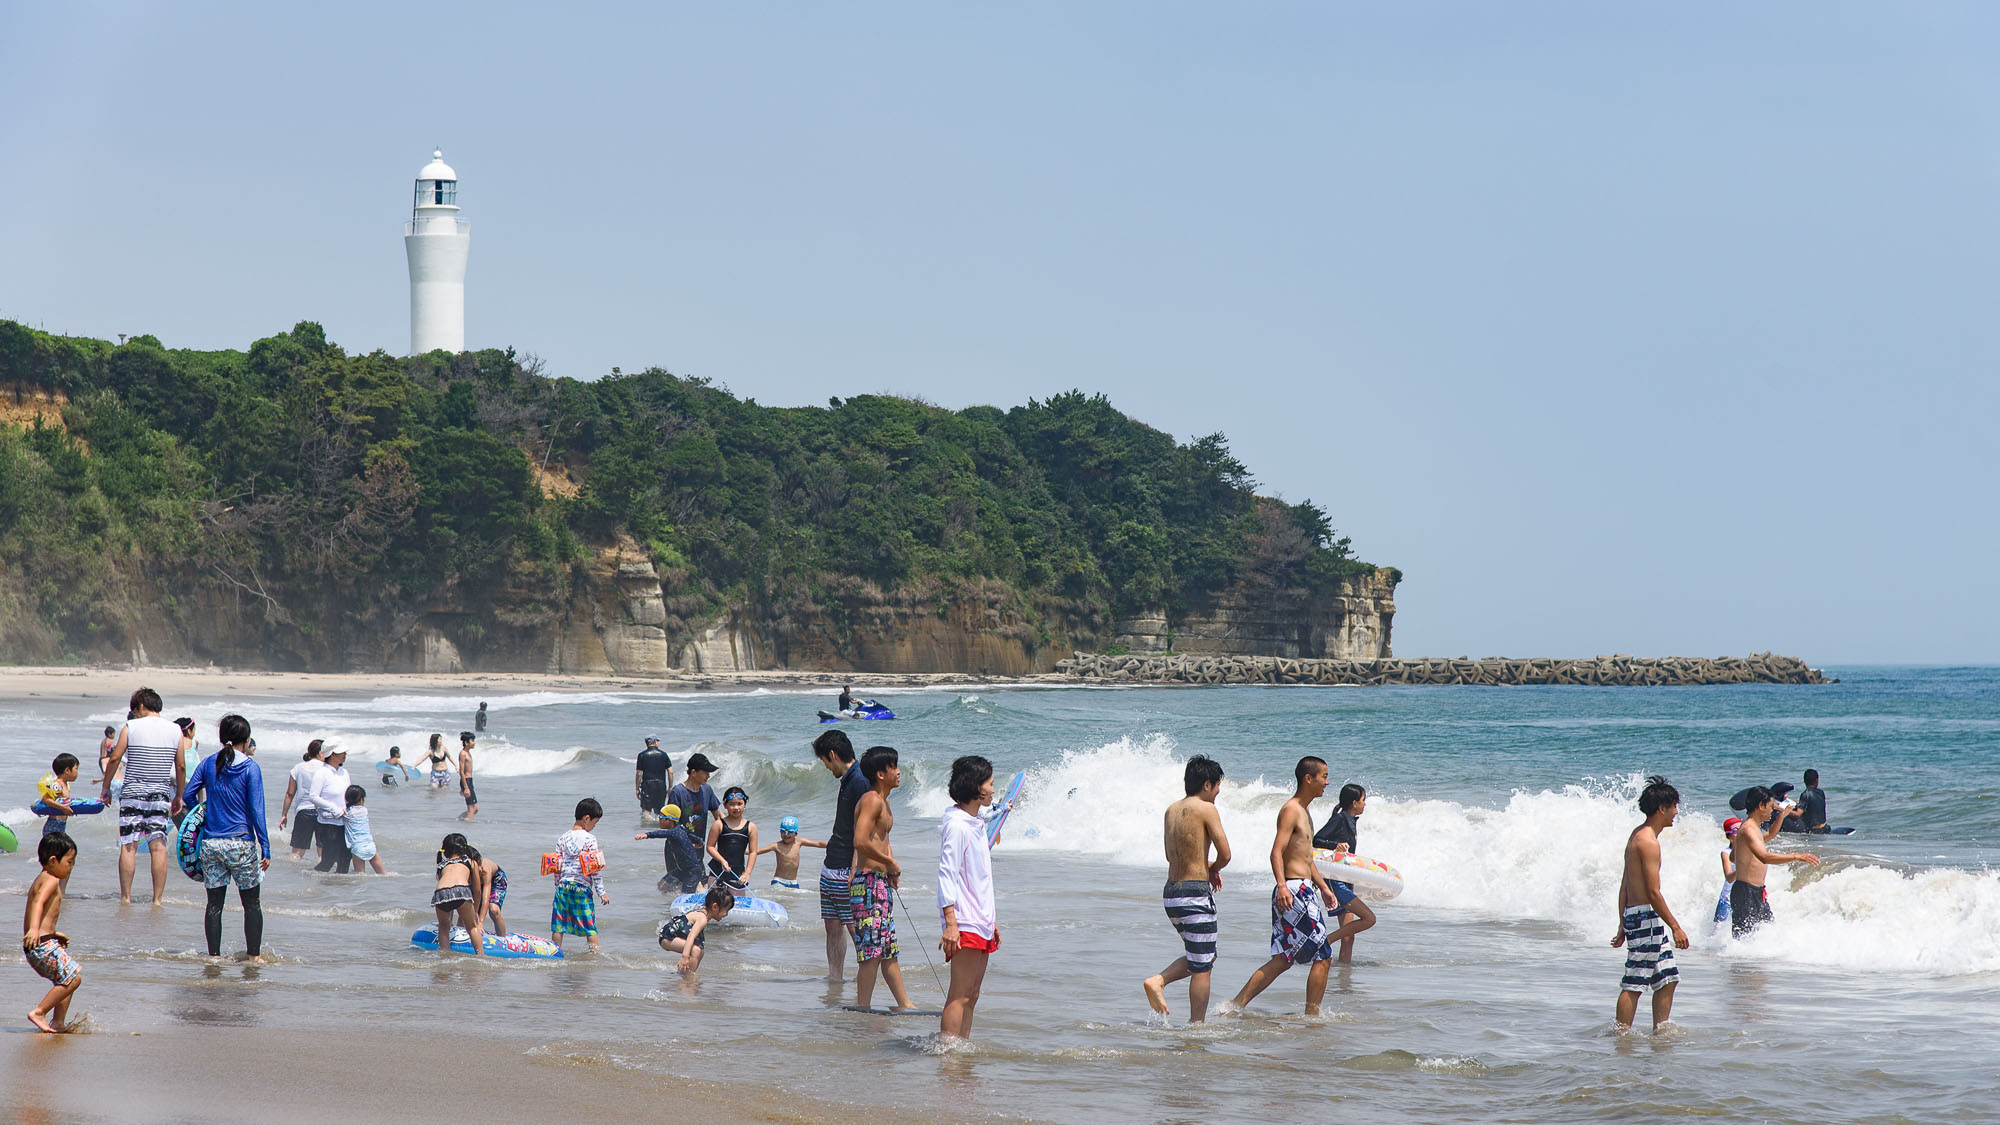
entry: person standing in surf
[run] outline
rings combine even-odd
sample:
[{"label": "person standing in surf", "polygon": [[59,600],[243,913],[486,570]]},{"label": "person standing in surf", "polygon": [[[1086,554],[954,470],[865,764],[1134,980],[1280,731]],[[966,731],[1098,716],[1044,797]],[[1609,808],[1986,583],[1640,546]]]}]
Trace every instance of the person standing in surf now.
[{"label": "person standing in surf", "polygon": [[1318,1016],[1326,985],[1334,944],[1360,928],[1358,920],[1328,934],[1325,904],[1335,899],[1314,863],[1309,805],[1329,787],[1328,763],[1315,756],[1305,756],[1295,766],[1296,790],[1278,812],[1276,833],[1270,858],[1277,884],[1271,898],[1272,931],[1269,960],[1257,969],[1232,1001],[1231,1008],[1239,1011],[1294,964],[1309,964],[1305,1015]]},{"label": "person standing in surf", "polygon": [[474,730],[481,733],[487,730],[488,718],[488,704],[482,700],[478,706],[474,719]]},{"label": "person standing in surf", "polygon": [[872,788],[856,802],[853,827],[855,858],[850,893],[854,938],[858,961],[856,1007],[869,1009],[878,969],[899,1010],[912,1008],[901,974],[893,911],[901,873],[889,840],[894,821],[888,795],[901,784],[897,750],[877,745],[864,753],[858,766]]},{"label": "person standing in surf", "polygon": [[122,788],[122,778],[116,775],[110,768],[111,754],[117,740],[118,727],[107,725],[104,729],[98,752],[99,785],[108,784],[108,790],[115,800]]},{"label": "person standing in surf", "polygon": [[424,761],[428,769],[431,788],[442,789],[448,782],[450,770],[450,757],[443,744],[443,737],[441,733],[433,733],[430,737]]},{"label": "person standing in surf", "polygon": [[108,762],[101,798],[110,801],[111,780],[122,769],[124,782],[119,800],[118,871],[121,902],[130,902],[139,844],[148,845],[153,886],[152,905],[161,906],[169,861],[169,842],[185,781],[184,765],[180,753],[183,732],[175,723],[160,716],[164,704],[158,693],[144,686],[131,695],[129,713],[133,716],[119,733]]},{"label": "person standing in surf", "polygon": [[[1336,811],[1314,836],[1314,846],[1345,854],[1358,854],[1358,818],[1365,811],[1366,789],[1357,783],[1348,783],[1341,789]],[[1351,884],[1329,879],[1328,886],[1336,896],[1334,908],[1330,913],[1335,918],[1351,915],[1357,923],[1341,942],[1337,960],[1343,964],[1351,963],[1356,934],[1374,926],[1377,919],[1370,907],[1358,899]]]},{"label": "person standing in surf", "polygon": [[1624,870],[1619,897],[1619,928],[1609,945],[1626,948],[1627,956],[1616,1007],[1616,1027],[1620,1033],[1629,1032],[1642,991],[1652,994],[1653,1027],[1656,1034],[1668,1021],[1678,976],[1672,950],[1689,948],[1689,939],[1668,907],[1660,883],[1661,855],[1658,833],[1675,822],[1680,796],[1664,777],[1651,776],[1639,797],[1638,805],[1646,820],[1629,834],[1624,855]]},{"label": "person standing in surf", "polygon": [[314,790],[304,801],[316,809],[317,837],[320,859],[313,870],[320,872],[350,873],[352,858],[347,846],[345,820],[347,791],[352,782],[345,766],[348,751],[338,745],[324,754],[323,768],[313,775]]},{"label": "person standing in surf", "polygon": [[645,739],[644,748],[637,757],[635,773],[635,793],[642,813],[656,814],[668,800],[668,793],[674,783],[672,758],[660,747],[657,736],[650,736]]},{"label": "person standing in surf", "polygon": [[997,925],[997,904],[992,879],[989,844],[981,812],[995,797],[991,762],[981,756],[965,756],[954,760],[947,791],[955,804],[941,817],[941,840],[937,897],[942,923],[940,946],[950,970],[950,986],[940,1020],[940,1038],[969,1039],[976,1007],[991,954],[1001,946]]},{"label": "person standing in surf", "polygon": [[1777,814],[1777,799],[1771,791],[1760,786],[1751,788],[1745,795],[1746,815],[1732,842],[1732,853],[1736,874],[1730,893],[1732,936],[1741,938],[1772,918],[1765,886],[1770,863],[1805,863],[1818,867],[1820,859],[1812,853],[1772,853],[1767,850],[1763,825]]},{"label": "person standing in surf", "polygon": [[470,731],[461,731],[461,747],[458,757],[458,768],[460,776],[460,788],[466,804],[466,811],[458,818],[465,821],[475,820],[478,809],[478,802],[473,775],[473,758],[472,754],[476,741],[474,733]]},{"label": "person standing in surf", "polygon": [[313,844],[317,834],[317,822],[310,796],[314,789],[314,776],[325,766],[321,759],[323,740],[314,739],[308,745],[301,762],[290,769],[286,792],[281,805],[280,827],[290,824],[290,859],[301,859]]},{"label": "person standing in surf", "polygon": [[222,918],[228,886],[234,882],[244,915],[244,934],[248,959],[262,963],[261,944],[264,921],[261,906],[261,881],[270,864],[270,843],[265,820],[265,795],[261,768],[247,752],[252,727],[244,717],[230,713],[219,721],[220,751],[199,763],[182,796],[185,803],[201,800],[207,804],[200,835],[199,866],[206,894],[204,931],[210,957],[221,956]]},{"label": "person standing in surf", "polygon": [[837,728],[822,732],[811,745],[818,760],[838,781],[835,818],[827,843],[818,884],[821,916],[825,926],[829,981],[843,982],[846,953],[853,934],[851,880],[854,857],[854,813],[861,797],[872,788],[860,769],[849,737]]},{"label": "person standing in surf", "polygon": [[1164,847],[1169,870],[1162,895],[1165,912],[1183,944],[1183,955],[1165,969],[1141,983],[1151,1009],[1164,1017],[1168,1012],[1164,987],[1185,978],[1189,981],[1190,1023],[1204,1023],[1210,997],[1217,933],[1214,893],[1223,885],[1221,872],[1232,856],[1215,803],[1224,773],[1219,763],[1201,754],[1190,758],[1184,770],[1184,798],[1170,805],[1164,817]]}]

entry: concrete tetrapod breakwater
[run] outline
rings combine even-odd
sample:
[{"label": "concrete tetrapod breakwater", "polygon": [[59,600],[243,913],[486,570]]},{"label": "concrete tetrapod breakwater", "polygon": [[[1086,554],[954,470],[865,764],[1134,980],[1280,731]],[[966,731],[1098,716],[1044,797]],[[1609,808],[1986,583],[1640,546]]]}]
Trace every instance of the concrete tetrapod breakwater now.
[{"label": "concrete tetrapod breakwater", "polygon": [[1354,660],[1170,654],[1138,655],[1101,655],[1078,652],[1056,664],[1056,672],[1083,681],[1121,683],[1351,685],[1483,685],[1678,686],[1757,683],[1818,684],[1833,682],[1797,658],[1767,653],[1738,657],[1701,658],[1689,657],[1642,658],[1623,654],[1582,659],[1515,658],[1454,659],[1431,658]]}]

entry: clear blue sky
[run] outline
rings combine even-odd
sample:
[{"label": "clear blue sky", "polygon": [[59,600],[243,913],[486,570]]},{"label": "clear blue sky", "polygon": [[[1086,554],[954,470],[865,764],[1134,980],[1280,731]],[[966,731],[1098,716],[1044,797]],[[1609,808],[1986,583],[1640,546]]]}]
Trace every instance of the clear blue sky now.
[{"label": "clear blue sky", "polygon": [[76,335],[152,332],[173,347],[239,347],[312,318],[351,351],[408,347],[402,230],[415,172],[442,143],[472,227],[468,344],[513,347],[577,378],[658,365],[775,405],[890,390],[957,407],[1085,388],[1181,439],[1221,429],[1269,492],[1323,502],[1364,558],[1405,569],[1395,644],[1400,655],[1792,652],[1813,662],[2000,661],[2000,535],[1995,529],[2000,356],[2000,7],[1989,4],[1142,4],[958,5],[22,5],[1,18],[0,315]]}]

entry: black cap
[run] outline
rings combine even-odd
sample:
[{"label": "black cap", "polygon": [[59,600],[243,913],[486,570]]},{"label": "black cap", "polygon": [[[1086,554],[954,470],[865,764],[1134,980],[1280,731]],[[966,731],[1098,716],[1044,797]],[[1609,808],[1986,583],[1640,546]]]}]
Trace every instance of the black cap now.
[{"label": "black cap", "polygon": [[704,754],[696,753],[691,755],[685,764],[686,770],[691,771],[716,772],[716,768]]}]

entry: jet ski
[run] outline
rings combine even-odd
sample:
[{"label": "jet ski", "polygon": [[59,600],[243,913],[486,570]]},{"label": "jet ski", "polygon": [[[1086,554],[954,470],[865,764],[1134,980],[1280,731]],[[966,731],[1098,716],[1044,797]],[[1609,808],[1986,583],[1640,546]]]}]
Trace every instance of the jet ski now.
[{"label": "jet ski", "polygon": [[856,701],[850,709],[837,711],[817,711],[818,721],[822,724],[840,721],[844,719],[861,720],[888,720],[896,718],[892,710],[872,699]]}]

